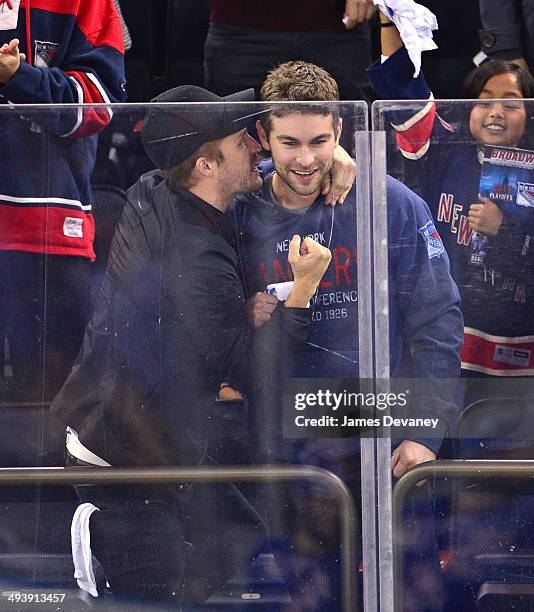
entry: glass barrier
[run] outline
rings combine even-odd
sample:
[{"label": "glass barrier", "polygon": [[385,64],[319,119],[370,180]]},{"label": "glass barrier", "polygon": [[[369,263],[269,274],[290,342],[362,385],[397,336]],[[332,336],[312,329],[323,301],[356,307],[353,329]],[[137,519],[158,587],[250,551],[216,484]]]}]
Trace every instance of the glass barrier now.
[{"label": "glass barrier", "polygon": [[[534,390],[534,323],[532,238],[534,230],[534,158],[532,121],[534,101],[514,98],[505,100],[399,100],[375,102],[372,110],[373,130],[377,133],[374,172],[382,159],[389,175],[387,189],[389,252],[389,282],[412,265],[420,270],[419,280],[414,283],[402,324],[411,346],[413,386],[421,401],[408,401],[409,410],[400,415],[409,427],[393,441],[393,476],[400,476],[404,438],[423,445],[413,448],[412,463],[435,458],[456,460],[421,475],[426,479],[395,497],[405,503],[393,508],[397,522],[392,525],[392,503],[385,443],[379,440],[384,458],[377,471],[377,495],[383,529],[378,538],[378,555],[386,561],[380,584],[382,602],[387,610],[476,610],[533,609],[531,554],[533,491],[528,479],[520,478],[521,466],[516,481],[508,471],[505,480],[495,471],[493,479],[465,460],[512,461],[534,459],[531,439]],[[424,201],[418,200],[415,224],[403,237],[419,241],[422,256],[396,264],[392,272],[392,223],[402,215],[392,197],[400,181]],[[407,387],[390,332],[391,387],[397,394]],[[390,287],[389,320],[391,330],[397,317]],[[456,286],[461,300],[463,323],[458,320]],[[400,564],[393,574],[392,551]],[[382,346],[378,340],[375,347],[379,354]]]},{"label": "glass barrier", "polygon": [[[1,325],[1,468],[65,467],[69,477],[80,469],[78,486],[50,486],[33,476],[26,486],[3,484],[0,536],[0,589],[5,609],[66,609],[178,609],[352,610],[361,606],[346,602],[346,581],[361,582],[361,531],[369,554],[374,550],[374,527],[359,506],[369,491],[360,477],[360,428],[313,422],[314,396],[357,385],[359,375],[374,384],[376,364],[373,324],[373,218],[367,107],[362,103],[236,103],[87,106],[1,106],[5,171],[0,199]],[[100,475],[118,468],[268,466],[287,465],[322,467],[342,479],[355,499],[359,518],[350,526],[358,544],[346,569],[346,516],[341,520],[336,496],[320,481],[284,482],[274,479],[213,483],[99,482],[81,476],[89,469]],[[362,440],[362,476],[375,480],[374,439]],[[321,193],[334,165],[333,188],[347,194],[344,203],[330,207]],[[338,142],[361,162],[356,165],[336,148]],[[366,589],[376,591],[376,575],[369,570]],[[331,416],[335,407],[326,403],[324,416]]]}]

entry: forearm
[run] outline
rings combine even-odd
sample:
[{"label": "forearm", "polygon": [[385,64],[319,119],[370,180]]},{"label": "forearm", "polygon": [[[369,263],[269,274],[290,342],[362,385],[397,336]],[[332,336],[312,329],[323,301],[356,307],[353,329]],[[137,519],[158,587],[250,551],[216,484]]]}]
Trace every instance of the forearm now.
[{"label": "forearm", "polygon": [[403,45],[403,43],[397,28],[383,13],[380,13],[380,27],[381,51],[382,55],[389,57],[399,50]]},{"label": "forearm", "polygon": [[297,280],[295,280],[293,287],[290,293],[284,303],[285,307],[290,308],[306,308],[317,289],[317,283],[309,283]]}]

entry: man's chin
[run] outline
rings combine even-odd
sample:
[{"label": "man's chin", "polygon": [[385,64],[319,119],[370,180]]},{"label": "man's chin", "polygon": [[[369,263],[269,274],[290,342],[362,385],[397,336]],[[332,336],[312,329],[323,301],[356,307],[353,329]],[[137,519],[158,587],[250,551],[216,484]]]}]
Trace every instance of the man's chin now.
[{"label": "man's chin", "polygon": [[297,185],[291,185],[291,189],[298,195],[308,197],[315,195],[317,198],[320,194],[320,185],[311,185],[307,186]]},{"label": "man's chin", "polygon": [[262,187],[263,183],[263,181],[261,177],[257,176],[252,179],[251,180],[247,186],[241,190],[241,193],[248,193],[253,192],[258,190]]}]

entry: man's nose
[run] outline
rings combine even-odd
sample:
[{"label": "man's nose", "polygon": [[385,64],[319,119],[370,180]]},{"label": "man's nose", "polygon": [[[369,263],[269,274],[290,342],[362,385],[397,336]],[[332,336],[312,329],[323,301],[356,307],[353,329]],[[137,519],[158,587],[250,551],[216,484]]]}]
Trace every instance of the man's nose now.
[{"label": "man's nose", "polygon": [[296,162],[302,167],[308,167],[313,165],[315,157],[313,153],[308,147],[299,149],[296,159]]},{"label": "man's nose", "polygon": [[247,135],[247,146],[251,154],[256,154],[263,149],[261,146],[253,137],[248,134]]}]

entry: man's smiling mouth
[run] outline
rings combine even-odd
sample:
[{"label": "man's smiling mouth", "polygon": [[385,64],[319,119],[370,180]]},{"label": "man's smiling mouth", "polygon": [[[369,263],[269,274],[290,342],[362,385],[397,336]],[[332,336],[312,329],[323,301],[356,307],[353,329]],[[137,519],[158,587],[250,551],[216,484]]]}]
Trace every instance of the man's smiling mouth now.
[{"label": "man's smiling mouth", "polygon": [[299,176],[309,176],[313,174],[318,170],[316,168],[315,170],[307,171],[301,171],[293,170],[291,171]]}]

